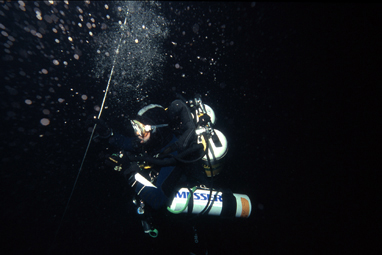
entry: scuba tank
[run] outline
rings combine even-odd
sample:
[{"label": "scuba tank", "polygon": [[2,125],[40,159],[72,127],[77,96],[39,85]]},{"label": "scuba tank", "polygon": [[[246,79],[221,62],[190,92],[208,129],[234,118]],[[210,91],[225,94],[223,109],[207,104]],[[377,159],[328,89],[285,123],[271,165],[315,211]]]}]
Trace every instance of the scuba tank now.
[{"label": "scuba tank", "polygon": [[[226,191],[223,192],[214,190],[211,193],[210,190],[205,188],[199,188],[193,187],[195,189],[181,188],[177,191],[171,204],[168,208],[169,211],[176,214],[181,213],[204,214],[226,217],[236,217],[247,218],[250,216],[252,209],[251,201],[247,195],[233,193]],[[205,208],[209,208],[206,211]]]},{"label": "scuba tank", "polygon": [[[202,165],[206,173],[207,177],[215,176],[219,174],[223,168],[224,158],[227,153],[228,149],[228,145],[227,140],[224,134],[220,131],[212,127],[215,123],[216,119],[215,114],[212,108],[202,102],[200,97],[195,97],[194,101],[189,105],[195,110],[191,114],[195,122],[196,126],[197,144],[203,144],[205,152],[208,146],[208,152],[202,158]],[[209,117],[205,120],[203,119],[206,115]],[[211,170],[211,166],[212,168],[212,173]]]},{"label": "scuba tank", "polygon": [[[227,140],[223,133],[216,129],[214,129],[214,136],[210,136],[208,139],[209,146],[208,147],[208,155],[204,155],[202,159],[202,165],[206,173],[207,177],[215,176],[219,174],[223,168],[224,158],[228,151]],[[198,135],[197,141],[199,144],[203,144],[206,149],[206,145],[205,137],[201,135]],[[202,128],[196,130],[196,133],[203,132]],[[208,157],[210,160],[210,165],[208,162]],[[211,166],[212,168],[212,174],[211,171]],[[216,138],[213,137],[216,136]]]}]

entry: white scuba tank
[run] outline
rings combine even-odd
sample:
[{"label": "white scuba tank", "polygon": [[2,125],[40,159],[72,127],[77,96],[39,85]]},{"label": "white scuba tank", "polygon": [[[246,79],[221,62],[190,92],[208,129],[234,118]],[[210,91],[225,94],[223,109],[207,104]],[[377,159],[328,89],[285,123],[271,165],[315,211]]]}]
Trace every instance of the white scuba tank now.
[{"label": "white scuba tank", "polygon": [[251,201],[247,195],[232,193],[224,193],[213,190],[211,199],[209,198],[210,194],[210,189],[196,189],[192,197],[192,201],[189,201],[187,206],[188,197],[190,196],[190,190],[186,188],[180,188],[177,192],[169,208],[174,211],[180,211],[187,205],[186,209],[183,210],[183,213],[187,213],[189,210],[188,206],[192,206],[189,211],[193,214],[198,214],[203,211],[209,201],[213,199],[214,200],[211,208],[208,213],[208,215],[212,215],[226,217],[238,217],[247,218],[251,215],[252,206]]},{"label": "white scuba tank", "polygon": [[[208,152],[208,158],[206,154],[202,159],[202,164],[206,174],[209,177],[214,176],[220,173],[222,169],[223,165],[223,159],[227,153],[228,149],[228,145],[227,140],[224,134],[220,131],[216,129],[213,129],[213,134],[216,136],[214,137],[211,136],[208,140],[209,145]],[[197,126],[196,133],[198,137],[196,141],[200,144],[202,144],[206,147],[206,142],[204,138],[201,134],[205,132],[206,128],[201,126]],[[212,108],[208,105],[204,104],[205,111],[210,118],[211,122],[211,126],[215,124],[216,120],[215,114]],[[199,105],[192,115],[193,118],[196,118],[196,123],[200,122],[199,121],[199,117],[203,114],[203,111]],[[210,164],[212,167],[212,172],[211,174]],[[210,162],[211,163],[207,162],[209,157]]]}]

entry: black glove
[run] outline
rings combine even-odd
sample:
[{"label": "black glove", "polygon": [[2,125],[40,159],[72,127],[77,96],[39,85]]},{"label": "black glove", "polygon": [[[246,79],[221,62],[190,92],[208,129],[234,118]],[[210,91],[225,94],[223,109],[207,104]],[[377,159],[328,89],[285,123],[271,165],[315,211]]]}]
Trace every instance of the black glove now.
[{"label": "black glove", "polygon": [[119,172],[123,170],[128,169],[130,165],[130,161],[128,156],[125,151],[120,151],[116,153],[115,153],[108,157],[108,158],[105,163],[110,166],[113,167],[114,170]]}]

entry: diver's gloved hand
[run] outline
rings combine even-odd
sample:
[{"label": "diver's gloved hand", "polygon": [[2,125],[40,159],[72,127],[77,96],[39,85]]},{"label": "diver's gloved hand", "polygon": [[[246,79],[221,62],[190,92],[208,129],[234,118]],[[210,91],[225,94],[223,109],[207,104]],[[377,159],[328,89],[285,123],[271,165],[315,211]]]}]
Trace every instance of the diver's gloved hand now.
[{"label": "diver's gloved hand", "polygon": [[113,132],[111,128],[109,128],[105,121],[101,119],[96,119],[93,121],[97,124],[96,131],[95,129],[96,133],[94,134],[94,138],[100,138],[104,139],[108,138],[113,135]]},{"label": "diver's gloved hand", "polygon": [[126,152],[122,150],[116,153],[114,153],[110,156],[108,158],[105,163],[110,166],[113,167],[114,170],[120,172],[120,171],[128,169],[130,166],[130,160]]}]

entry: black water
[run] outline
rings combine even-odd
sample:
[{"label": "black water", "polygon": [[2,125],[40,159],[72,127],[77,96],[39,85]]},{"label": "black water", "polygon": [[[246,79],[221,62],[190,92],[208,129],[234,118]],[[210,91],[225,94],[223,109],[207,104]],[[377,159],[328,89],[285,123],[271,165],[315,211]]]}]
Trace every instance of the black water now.
[{"label": "black water", "polygon": [[[218,118],[217,126],[227,137],[230,146],[224,172],[220,177],[221,183],[235,192],[250,195],[254,211],[249,219],[202,218],[192,223],[185,221],[183,216],[159,215],[155,220],[160,237],[153,239],[145,235],[130,199],[131,194],[123,179],[104,165],[105,143],[92,143],[68,210],[54,244],[53,240],[76,176],[90,135],[85,124],[86,117],[95,113],[93,106],[101,102],[106,81],[94,79],[90,53],[83,54],[78,64],[57,70],[66,86],[94,98],[85,103],[73,96],[74,92],[58,88],[50,94],[42,88],[45,81],[36,73],[46,65],[43,57],[37,55],[28,61],[8,60],[3,47],[1,77],[13,77],[2,81],[1,101],[2,113],[1,212],[2,254],[100,254],[189,254],[208,250],[208,254],[333,254],[377,252],[374,232],[379,224],[374,220],[377,181],[372,176],[380,167],[374,164],[380,151],[378,142],[381,91],[379,70],[381,54],[379,39],[381,19],[378,11],[382,5],[356,4],[177,3],[162,2],[162,13],[171,23],[171,31],[164,44],[164,51],[174,56],[164,62],[163,78],[156,87],[151,87],[144,102],[168,105],[175,97],[175,91],[190,98],[197,92],[203,94],[205,102],[213,107]],[[2,4],[5,15],[0,16],[1,23],[12,31],[22,21]],[[34,46],[35,41],[23,40],[24,34],[16,33],[11,55],[23,48]],[[218,66],[194,60],[197,55],[218,58]],[[103,116],[117,129],[123,129],[111,110]],[[51,109],[49,126],[42,126],[39,121],[46,116],[40,112],[46,108]],[[69,105],[61,108],[54,105],[58,98],[65,98]],[[200,242],[195,246],[192,226],[196,227]],[[43,38],[51,48],[55,47],[49,33]],[[37,74],[30,77],[18,74],[21,69]],[[34,104],[27,106],[24,100],[33,98]],[[36,95],[47,98],[42,106]],[[179,62],[184,69],[173,68]],[[83,52],[91,52],[84,45]]]}]

